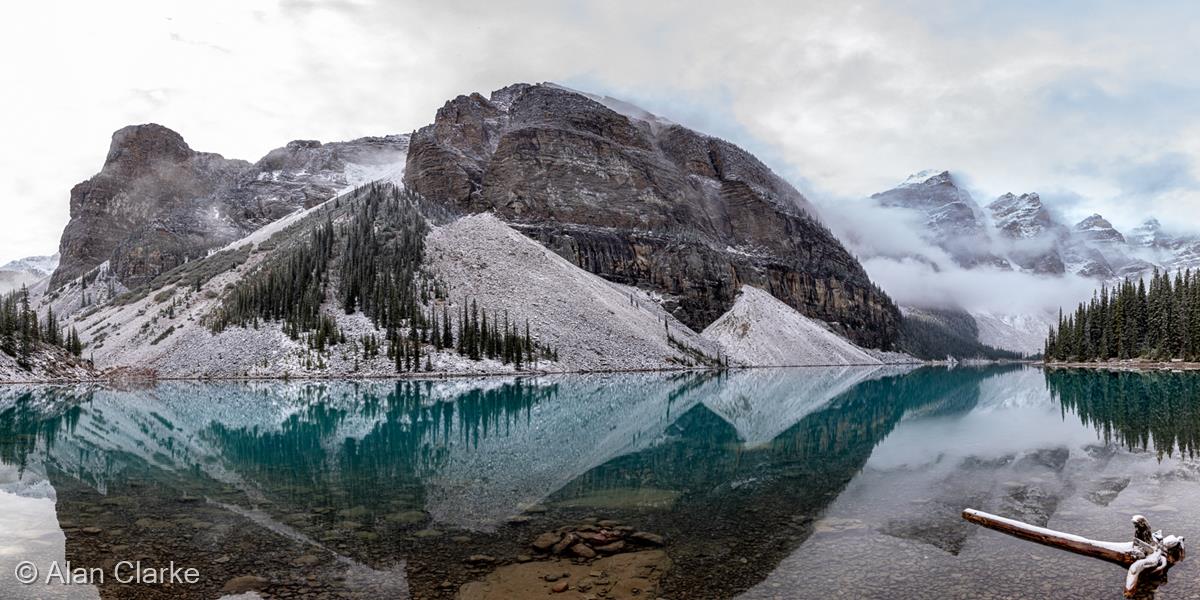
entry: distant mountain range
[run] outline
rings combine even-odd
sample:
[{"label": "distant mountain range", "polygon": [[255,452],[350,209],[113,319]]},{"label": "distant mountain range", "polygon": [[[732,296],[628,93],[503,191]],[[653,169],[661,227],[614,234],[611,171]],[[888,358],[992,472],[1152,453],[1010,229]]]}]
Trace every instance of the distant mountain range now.
[{"label": "distant mountain range", "polygon": [[59,262],[59,254],[49,256],[39,256],[29,257],[13,261],[0,267],[0,294],[31,285],[51,275],[58,266]]},{"label": "distant mountain range", "polygon": [[871,196],[882,206],[917,211],[923,218],[923,239],[944,250],[960,266],[966,268],[986,267],[1045,275],[1075,274],[1100,280],[1124,277],[1136,277],[1157,267],[1175,269],[1195,264],[1200,257],[1200,236],[1178,237],[1166,234],[1157,220],[1149,219],[1126,237],[1100,214],[1094,214],[1074,224],[1064,223],[1046,207],[1037,193],[1005,194],[981,207],[948,171],[923,171],[910,177],[897,187]]},{"label": "distant mountain range", "polygon": [[[1049,278],[1071,275],[1094,279],[1097,286],[1125,278],[1137,279],[1156,268],[1174,270],[1200,266],[1200,235],[1169,235],[1153,217],[1125,235],[1098,213],[1075,223],[1065,222],[1044,204],[1038,193],[1003,194],[982,207],[949,171],[928,170],[913,174],[895,188],[870,196],[879,207],[909,211],[917,216],[919,236],[931,246],[943,251],[956,266],[967,270],[988,269],[1026,273]],[[1039,352],[1053,308],[1034,314],[973,311],[982,343],[1025,353]],[[937,257],[909,249],[903,253],[874,251],[869,247],[856,249],[861,256],[885,255],[891,258],[921,260],[936,269],[941,267]],[[910,307],[920,311],[928,307]]]}]

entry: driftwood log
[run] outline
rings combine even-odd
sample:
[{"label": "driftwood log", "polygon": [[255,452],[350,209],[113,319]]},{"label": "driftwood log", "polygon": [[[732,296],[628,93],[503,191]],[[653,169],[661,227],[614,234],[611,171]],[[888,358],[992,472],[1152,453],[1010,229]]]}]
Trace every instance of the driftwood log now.
[{"label": "driftwood log", "polygon": [[1153,532],[1145,517],[1136,514],[1132,519],[1134,534],[1131,542],[1113,542],[1094,540],[1072,534],[1060,532],[972,509],[965,509],[961,516],[968,521],[1016,537],[1044,545],[1111,562],[1127,569],[1127,574],[1124,592],[1126,597],[1133,597],[1140,591],[1150,586],[1165,583],[1167,572],[1172,565],[1184,559],[1184,538],[1172,535],[1163,536],[1161,531]]}]

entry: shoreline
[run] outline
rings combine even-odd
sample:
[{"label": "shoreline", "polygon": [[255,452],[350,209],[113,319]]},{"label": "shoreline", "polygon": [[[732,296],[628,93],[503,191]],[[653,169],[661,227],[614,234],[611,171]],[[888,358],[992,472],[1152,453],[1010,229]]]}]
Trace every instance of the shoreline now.
[{"label": "shoreline", "polygon": [[1114,371],[1141,372],[1160,371],[1200,371],[1200,362],[1185,361],[1173,362],[1138,360],[1131,360],[1096,362],[1055,362],[1041,363],[1044,369],[1084,369]]},{"label": "shoreline", "polygon": [[119,375],[86,379],[56,379],[0,381],[0,386],[13,385],[129,384],[167,382],[200,382],[277,381],[286,382],[357,381],[392,381],[434,379],[439,380],[474,378],[519,377],[563,375],[619,374],[630,373],[666,373],[711,372],[762,369],[826,368],[837,367],[893,367],[910,366],[915,367],[940,366],[936,360],[904,363],[889,363],[782,365],[766,365],[723,367],[690,367],[668,368],[541,371],[426,372],[402,373],[383,375],[365,375],[343,374],[291,376],[287,375],[269,376],[252,376],[246,375],[212,376],[123,377]]}]

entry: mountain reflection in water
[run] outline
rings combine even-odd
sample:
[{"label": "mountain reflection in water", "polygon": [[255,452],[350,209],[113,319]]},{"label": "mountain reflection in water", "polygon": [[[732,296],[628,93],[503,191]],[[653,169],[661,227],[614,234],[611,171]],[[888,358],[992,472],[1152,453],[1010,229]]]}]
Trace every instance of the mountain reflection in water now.
[{"label": "mountain reflection in water", "polygon": [[[14,583],[11,563],[29,556],[103,568],[130,557],[196,566],[203,581],[183,589],[114,584],[62,588],[49,597],[214,597],[244,589],[303,597],[455,597],[459,587],[517,559],[537,534],[599,517],[665,536],[670,565],[657,592],[662,597],[823,597],[831,591],[785,576],[816,546],[865,535],[931,548],[947,557],[947,570],[970,554],[975,533],[957,522],[961,502],[996,503],[1016,516],[1058,518],[1076,487],[1082,497],[1093,491],[1091,466],[1074,464],[1090,452],[1118,466],[1117,453],[1150,448],[1165,456],[1194,453],[1197,432],[1196,379],[1188,375],[1104,374],[994,367],[904,371],[887,368],[776,369],[709,373],[586,375],[527,378],[371,383],[165,383],[143,389],[117,390],[90,386],[0,388],[0,512],[21,516],[0,517],[0,569],[0,596],[39,597],[47,592]],[[871,595],[870,583],[856,578],[871,553],[858,551],[858,563],[829,564],[835,581],[852,597]],[[909,480],[922,482],[925,497],[886,515],[872,507],[846,504],[860,493],[872,496],[866,504],[903,499]],[[990,422],[1001,428],[1011,415],[1032,420],[1017,433],[977,448]],[[1025,486],[1018,502],[997,476]]]}]

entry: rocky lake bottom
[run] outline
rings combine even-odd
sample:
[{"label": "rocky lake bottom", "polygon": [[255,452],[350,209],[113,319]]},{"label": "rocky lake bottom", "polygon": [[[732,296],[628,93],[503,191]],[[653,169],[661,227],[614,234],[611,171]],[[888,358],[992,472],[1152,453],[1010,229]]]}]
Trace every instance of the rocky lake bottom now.
[{"label": "rocky lake bottom", "polygon": [[[93,385],[0,387],[0,598],[613,598],[1120,598],[1124,574],[1118,567],[1004,536],[962,521],[961,509],[973,508],[1098,539],[1128,541],[1131,514],[1143,514],[1166,534],[1200,536],[1200,374],[1109,372],[1007,366],[971,368],[844,367],[377,382],[168,383],[119,389]],[[1200,570],[1186,559],[1153,594],[1162,598],[1200,597]],[[197,581],[117,581],[133,566],[195,568]],[[68,565],[103,577],[78,582],[44,581],[53,566]],[[18,582],[20,562],[38,568],[38,582]]]}]

